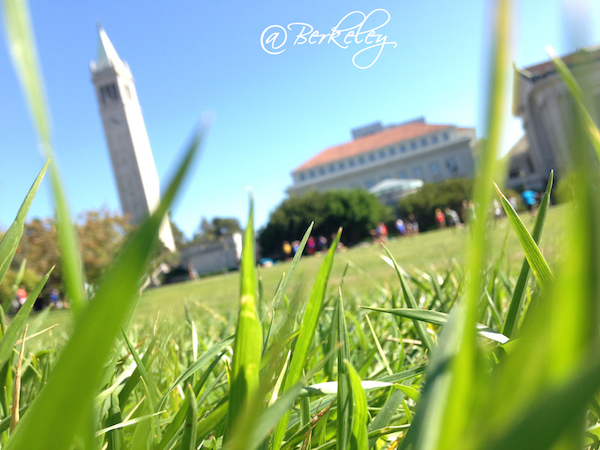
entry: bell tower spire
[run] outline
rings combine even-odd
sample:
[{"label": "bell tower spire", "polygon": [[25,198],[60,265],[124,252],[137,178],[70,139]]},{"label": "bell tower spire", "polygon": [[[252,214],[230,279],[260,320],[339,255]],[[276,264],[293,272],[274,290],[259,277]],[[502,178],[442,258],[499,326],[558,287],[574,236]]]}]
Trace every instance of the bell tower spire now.
[{"label": "bell tower spire", "polygon": [[[99,108],[123,214],[129,214],[131,224],[139,224],[158,207],[160,199],[159,180],[132,75],[127,63],[121,60],[102,26],[98,24],[99,39],[97,60],[90,63],[92,78],[98,100]],[[170,225],[166,217],[159,230],[159,237],[166,248],[175,252],[175,245]]]}]

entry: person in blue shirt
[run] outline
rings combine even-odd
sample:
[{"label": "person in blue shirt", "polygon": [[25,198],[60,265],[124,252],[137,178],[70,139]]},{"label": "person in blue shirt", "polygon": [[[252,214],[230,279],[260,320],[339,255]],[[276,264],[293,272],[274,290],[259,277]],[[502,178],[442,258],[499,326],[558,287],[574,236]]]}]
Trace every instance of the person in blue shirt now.
[{"label": "person in blue shirt", "polygon": [[532,216],[535,217],[535,209],[539,195],[537,192],[530,190],[525,190],[521,195],[521,197],[528,210],[529,210]]}]

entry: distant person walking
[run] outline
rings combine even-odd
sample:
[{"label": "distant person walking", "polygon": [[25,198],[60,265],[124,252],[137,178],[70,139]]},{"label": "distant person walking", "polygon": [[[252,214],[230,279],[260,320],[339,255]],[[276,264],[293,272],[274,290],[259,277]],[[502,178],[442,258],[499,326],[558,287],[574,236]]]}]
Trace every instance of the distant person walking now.
[{"label": "distant person walking", "polygon": [[445,216],[447,217],[447,222],[449,226],[453,226],[457,228],[462,228],[462,224],[460,218],[458,214],[455,210],[448,208],[446,208],[444,212],[445,212]]},{"label": "distant person walking", "polygon": [[319,251],[327,251],[327,247],[328,241],[326,237],[322,235],[321,234],[318,238],[317,242]]},{"label": "distant person walking", "polygon": [[407,231],[406,226],[403,220],[401,219],[397,219],[396,224],[396,228],[399,234],[399,236],[405,236]]},{"label": "distant person walking", "polygon": [[407,235],[409,236],[413,236],[419,233],[419,224],[415,217],[414,213],[410,213],[408,219],[406,226],[407,228]]},{"label": "distant person walking", "polygon": [[379,222],[379,223],[376,229],[377,237],[377,238],[380,243],[383,243],[387,242],[388,231],[387,227],[384,222]]},{"label": "distant person walking", "polygon": [[316,251],[316,241],[314,237],[312,236],[310,236],[307,241],[307,250],[309,255],[314,255]]},{"label": "distant person walking", "polygon": [[286,260],[292,257],[292,247],[288,241],[287,240],[283,242],[282,249]]},{"label": "distant person walking", "polygon": [[539,196],[537,192],[530,190],[526,190],[520,195],[525,205],[530,212],[532,217],[535,217],[536,213],[536,208],[537,200]]},{"label": "distant person walking", "polygon": [[442,213],[441,209],[437,208],[435,211],[435,221],[438,229],[441,229],[446,227],[446,221],[444,213]]}]

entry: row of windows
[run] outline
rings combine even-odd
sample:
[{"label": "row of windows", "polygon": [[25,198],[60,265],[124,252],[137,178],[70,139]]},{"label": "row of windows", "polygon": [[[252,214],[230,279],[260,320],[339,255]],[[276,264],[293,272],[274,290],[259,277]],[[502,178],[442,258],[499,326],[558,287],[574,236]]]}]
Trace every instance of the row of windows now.
[{"label": "row of windows", "polygon": [[[410,170],[401,170],[394,175],[390,174],[384,175],[377,179],[373,178],[366,181],[363,187],[369,189],[379,182],[385,179],[394,177],[401,179],[406,179],[410,178],[417,179],[424,179],[424,170],[423,166],[416,166]],[[453,175],[457,174],[459,170],[457,162],[454,157],[449,157],[444,160],[444,164],[448,172]],[[440,162],[431,162],[427,167],[434,180],[440,178],[441,172]],[[349,186],[356,188],[361,186],[360,184],[354,183]]]},{"label": "row of windows", "polygon": [[332,164],[327,167],[322,167],[299,174],[300,181],[304,181],[307,179],[315,178],[317,175],[321,176],[338,171],[342,171],[347,168],[352,168],[358,165],[363,165],[369,162],[374,162],[378,160],[382,160],[389,156],[405,153],[409,150],[414,151],[418,149],[420,144],[421,148],[425,147],[431,144],[434,145],[438,143],[440,139],[445,141],[449,140],[449,136],[448,132],[444,132],[440,136],[436,135],[427,138],[423,138],[419,141],[416,140],[406,144],[400,144],[386,149],[382,149],[376,152],[369,153],[368,155],[361,155],[355,158]]}]

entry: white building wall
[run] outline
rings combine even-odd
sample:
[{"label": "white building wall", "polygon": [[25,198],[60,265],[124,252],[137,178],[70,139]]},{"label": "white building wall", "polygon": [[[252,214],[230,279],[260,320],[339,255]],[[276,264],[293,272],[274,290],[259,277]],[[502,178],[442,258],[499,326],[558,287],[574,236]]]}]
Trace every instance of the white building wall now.
[{"label": "white building wall", "polygon": [[[472,149],[476,139],[474,131],[470,130],[457,131],[454,127],[416,139],[397,143],[390,146],[339,160],[334,162],[293,173],[294,184],[288,189],[289,195],[301,194],[310,190],[322,191],[347,188],[369,188],[386,178],[421,178],[425,183],[442,181],[451,178],[473,178],[474,168]],[[451,171],[449,167],[452,160],[456,165],[456,170]],[[437,165],[438,173],[432,168],[432,164]],[[420,142],[424,139],[428,142],[425,146]],[[416,149],[411,148],[413,142],[416,142]],[[444,139],[444,133],[448,133],[448,138]],[[437,143],[433,142],[434,136],[437,137]]]}]

